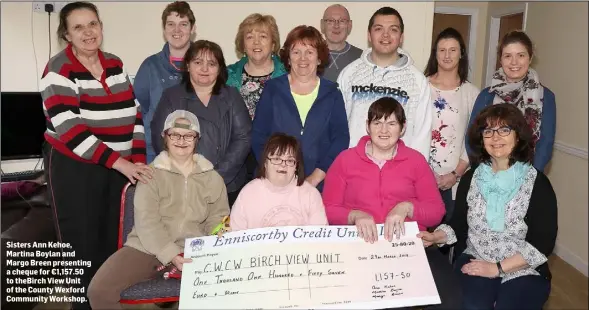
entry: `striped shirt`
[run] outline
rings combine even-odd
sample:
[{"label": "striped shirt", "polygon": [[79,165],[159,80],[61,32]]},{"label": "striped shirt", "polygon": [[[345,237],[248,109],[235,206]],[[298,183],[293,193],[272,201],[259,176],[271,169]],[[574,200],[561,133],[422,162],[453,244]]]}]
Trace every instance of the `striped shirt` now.
[{"label": "striped shirt", "polygon": [[70,157],[84,162],[100,164],[110,168],[120,156],[132,162],[146,162],[146,149],[143,124],[140,107],[134,95],[132,85],[124,69],[122,61],[115,55],[98,51],[99,60],[104,70],[100,80],[95,79],[74,55],[71,45],[50,59],[41,79],[40,86],[47,123],[45,138],[56,150]]}]

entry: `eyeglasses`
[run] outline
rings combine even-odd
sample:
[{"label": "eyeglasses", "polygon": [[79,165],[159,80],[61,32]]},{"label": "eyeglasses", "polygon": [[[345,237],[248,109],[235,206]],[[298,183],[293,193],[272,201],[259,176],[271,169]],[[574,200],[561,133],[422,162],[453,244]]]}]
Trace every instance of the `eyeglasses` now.
[{"label": "eyeglasses", "polygon": [[198,138],[196,137],[198,136],[190,134],[186,135],[181,135],[177,133],[172,133],[167,136],[172,140],[177,141],[181,139],[182,139],[187,142],[191,142]]},{"label": "eyeglasses", "polygon": [[275,158],[268,157],[268,159],[272,164],[277,165],[282,165],[282,163],[286,163],[287,166],[294,167],[296,164],[297,163],[295,159],[290,159],[284,160],[280,158],[274,157]]},{"label": "eyeglasses", "polygon": [[341,19],[337,20],[333,19],[323,19],[323,20],[327,25],[332,26],[335,24],[338,24],[347,25],[350,20],[346,19]]},{"label": "eyeglasses", "polygon": [[487,128],[482,130],[482,136],[485,138],[489,138],[493,137],[493,136],[496,131],[498,135],[503,137],[507,136],[511,133],[512,129],[512,128],[505,126],[506,127],[501,127],[497,129],[493,129]]}]

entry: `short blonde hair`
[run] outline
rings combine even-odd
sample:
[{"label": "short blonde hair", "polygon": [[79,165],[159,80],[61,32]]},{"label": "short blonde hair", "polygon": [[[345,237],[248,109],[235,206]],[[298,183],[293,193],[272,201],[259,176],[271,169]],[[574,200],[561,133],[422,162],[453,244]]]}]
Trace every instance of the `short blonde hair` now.
[{"label": "short blonde hair", "polygon": [[271,36],[272,41],[274,45],[272,52],[276,55],[280,49],[280,38],[277,24],[275,18],[271,15],[264,15],[257,13],[255,13],[248,16],[240,23],[237,34],[235,40],[235,47],[238,58],[245,56],[245,45],[244,43],[246,34],[256,29],[260,29],[261,28],[267,30]]}]

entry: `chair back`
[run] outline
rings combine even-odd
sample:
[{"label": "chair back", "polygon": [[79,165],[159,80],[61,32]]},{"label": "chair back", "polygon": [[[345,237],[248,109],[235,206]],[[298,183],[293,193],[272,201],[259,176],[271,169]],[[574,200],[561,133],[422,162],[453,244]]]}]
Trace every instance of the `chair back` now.
[{"label": "chair back", "polygon": [[128,182],[123,189],[121,197],[120,215],[119,224],[118,249],[122,248],[126,241],[128,235],[131,231],[134,225],[134,197],[136,186]]}]

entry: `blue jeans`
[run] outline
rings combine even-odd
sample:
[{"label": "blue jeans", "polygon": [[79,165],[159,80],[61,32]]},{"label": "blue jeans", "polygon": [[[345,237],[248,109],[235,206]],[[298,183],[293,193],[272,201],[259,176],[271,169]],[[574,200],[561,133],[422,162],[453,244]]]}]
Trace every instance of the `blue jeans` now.
[{"label": "blue jeans", "polygon": [[523,276],[501,283],[501,278],[488,278],[468,275],[464,274],[460,271],[461,267],[475,257],[467,254],[461,254],[458,258],[455,265],[455,271],[459,274],[461,283],[463,300],[462,309],[473,310],[489,310],[520,309],[541,310],[549,296],[551,288],[551,284],[549,280],[541,276]]},{"label": "blue jeans", "polygon": [[454,210],[454,206],[455,202],[452,198],[452,190],[451,188],[447,190],[440,190],[440,193],[445,206],[446,212],[446,213],[442,221],[443,224],[448,224],[452,216]]}]

